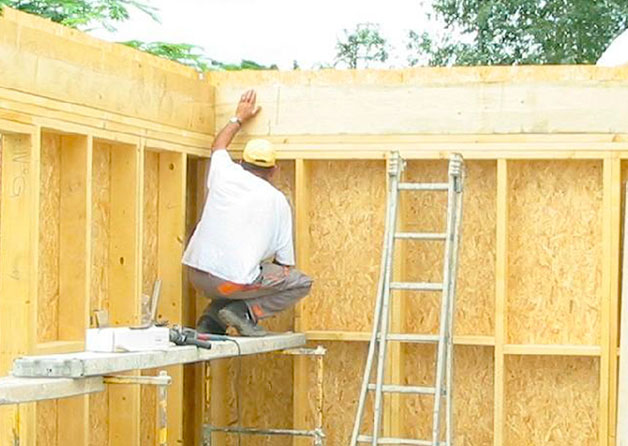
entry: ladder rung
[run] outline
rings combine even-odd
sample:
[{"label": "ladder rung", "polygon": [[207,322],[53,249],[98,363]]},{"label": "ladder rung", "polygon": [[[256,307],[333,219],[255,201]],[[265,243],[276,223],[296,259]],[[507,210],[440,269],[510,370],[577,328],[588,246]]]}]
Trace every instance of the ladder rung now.
[{"label": "ladder rung", "polygon": [[395,239],[403,239],[424,240],[445,240],[447,236],[445,233],[416,233],[400,232],[395,234]]},{"label": "ladder rung", "polygon": [[[426,440],[420,440],[408,439],[389,437],[379,437],[377,443],[377,444],[382,445],[397,445],[420,446],[432,446],[434,442]],[[358,443],[372,443],[372,436],[364,435],[359,435],[357,439]],[[444,442],[440,442],[438,446],[444,446],[447,444]]]},{"label": "ladder rung", "polygon": [[[426,395],[434,395],[436,391],[434,387],[409,386],[393,385],[382,385],[382,392],[387,393],[417,394]],[[369,384],[368,387],[369,390],[376,390],[376,384]]]},{"label": "ladder rung", "polygon": [[443,283],[434,283],[412,282],[390,282],[390,289],[403,290],[428,291],[443,291]]},{"label": "ladder rung", "polygon": [[398,190],[426,191],[448,191],[449,187],[449,183],[398,183]]},{"label": "ladder rung", "polygon": [[[436,343],[440,340],[438,335],[414,334],[387,334],[387,341],[394,341],[412,343]],[[378,334],[378,341],[380,338]]]}]

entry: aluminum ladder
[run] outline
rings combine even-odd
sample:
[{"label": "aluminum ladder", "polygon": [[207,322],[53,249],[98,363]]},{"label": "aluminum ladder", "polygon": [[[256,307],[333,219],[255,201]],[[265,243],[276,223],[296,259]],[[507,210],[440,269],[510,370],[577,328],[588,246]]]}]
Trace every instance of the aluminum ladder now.
[{"label": "aluminum ladder", "polygon": [[[453,351],[452,332],[455,299],[458,251],[462,213],[462,199],[464,168],[462,157],[456,153],[450,157],[448,171],[448,183],[409,183],[401,181],[405,163],[395,151],[389,157],[388,173],[389,179],[387,214],[378,292],[375,308],[374,321],[353,430],[349,446],[360,444],[390,445],[452,446],[452,355]],[[383,402],[383,393],[434,395],[432,434],[431,440],[380,437]],[[389,327],[391,290],[442,291],[439,330],[439,334],[389,334]],[[435,383],[433,387],[384,384],[384,379],[387,345],[389,341],[411,343],[437,344]],[[442,283],[408,282],[392,282],[392,273],[395,239],[445,241]],[[396,232],[399,195],[401,191],[442,191],[448,194],[446,225],[446,233],[418,233]],[[374,391],[373,432],[370,436],[360,433],[368,391]],[[441,442],[441,409],[443,397],[446,405],[446,440]],[[371,374],[377,348],[377,374],[375,383],[371,383]]]}]

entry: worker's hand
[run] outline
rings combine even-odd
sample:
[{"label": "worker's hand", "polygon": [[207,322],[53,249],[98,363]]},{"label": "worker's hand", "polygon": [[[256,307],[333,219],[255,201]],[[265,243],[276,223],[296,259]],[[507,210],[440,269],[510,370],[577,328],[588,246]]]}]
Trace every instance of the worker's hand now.
[{"label": "worker's hand", "polygon": [[236,110],[236,116],[244,123],[253,117],[257,115],[261,108],[260,106],[256,106],[256,91],[251,89],[245,92],[241,97]]}]

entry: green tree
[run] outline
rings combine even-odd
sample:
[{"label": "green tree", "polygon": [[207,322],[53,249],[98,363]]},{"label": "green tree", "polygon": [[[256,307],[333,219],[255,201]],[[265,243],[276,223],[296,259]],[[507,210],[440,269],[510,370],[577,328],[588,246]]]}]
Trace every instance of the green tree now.
[{"label": "green tree", "polygon": [[389,46],[380,33],[378,24],[368,23],[361,23],[356,26],[355,31],[344,30],[344,36],[337,41],[336,48],[336,54],[334,66],[343,64],[352,69],[361,68],[368,68],[372,62],[385,62],[389,56]]},{"label": "green tree", "polygon": [[110,30],[115,29],[114,23],[128,20],[130,16],[130,9],[135,8],[151,16],[154,20],[158,20],[157,9],[139,0],[0,0],[0,6],[6,5],[16,9],[48,18],[55,22],[72,27],[82,27],[96,23],[101,25]]},{"label": "green tree", "polygon": [[223,68],[221,63],[209,58],[203,54],[203,49],[199,46],[183,43],[157,42],[146,42],[135,40],[120,42],[120,43],[154,55],[160,57],[168,59],[191,67],[201,72],[212,70],[219,70]]},{"label": "green tree", "polygon": [[595,62],[617,34],[628,27],[628,0],[433,0],[433,15],[444,23],[445,28],[442,34],[410,32],[407,45],[411,55],[408,60],[411,66],[426,62],[431,65],[585,64]]}]

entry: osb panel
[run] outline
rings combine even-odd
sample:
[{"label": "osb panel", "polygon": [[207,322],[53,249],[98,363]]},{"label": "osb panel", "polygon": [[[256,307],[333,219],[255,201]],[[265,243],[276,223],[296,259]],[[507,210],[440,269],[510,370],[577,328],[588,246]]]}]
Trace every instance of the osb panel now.
[{"label": "osb panel", "polygon": [[386,169],[384,161],[312,161],[310,167],[309,202],[309,233],[310,239],[309,274],[315,279],[311,295],[304,302],[303,309],[308,330],[333,330],[370,331],[374,303],[379,276],[386,201]]},{"label": "osb panel", "polygon": [[[453,396],[454,424],[454,444],[464,446],[489,446],[493,444],[493,419],[494,371],[493,349],[489,347],[471,346],[456,346],[454,356],[454,392]],[[402,412],[405,430],[403,434],[406,438],[431,440],[434,398],[430,396],[403,396],[402,401]],[[405,366],[406,376],[404,384],[412,385],[435,386],[435,364],[436,350],[435,346],[423,346],[407,345]],[[443,405],[441,432],[445,433],[444,415],[446,406]]]},{"label": "osb panel", "polygon": [[56,441],[58,433],[57,422],[57,401],[53,400],[36,403],[36,436],[38,443],[56,445]]},{"label": "osb panel", "polygon": [[[295,173],[294,161],[278,161],[279,168],[273,181],[274,185],[285,194],[289,201],[293,210],[293,219],[294,217],[294,195]],[[294,309],[291,308],[278,314],[273,317],[263,321],[261,324],[270,331],[279,332],[291,331],[294,327]],[[286,380],[292,380],[291,370],[282,367]],[[285,408],[290,410],[290,407]]]},{"label": "osb panel", "polygon": [[[459,335],[493,335],[494,331],[496,198],[496,164],[492,161],[467,161],[463,200],[463,210],[455,318],[455,333]],[[442,192],[403,192],[401,205],[405,212],[405,230],[409,232],[446,232],[447,194]],[[396,247],[398,256],[402,243],[406,251],[406,275],[398,280],[413,281],[442,282],[444,241],[407,241],[398,241]],[[434,333],[438,331],[440,316],[441,293],[406,293],[407,323],[408,331],[418,333]],[[448,161],[410,161],[407,166],[406,181],[417,182],[447,182]]]},{"label": "osb panel", "polygon": [[599,358],[579,357],[512,356],[506,358],[505,399],[506,424],[505,429],[505,444],[524,446],[594,445],[598,445],[599,391]]},{"label": "osb panel", "polygon": [[108,309],[108,274],[109,252],[109,232],[111,189],[111,179],[110,175],[111,165],[111,146],[95,142],[93,150],[93,175],[92,198],[92,234],[91,238],[92,246],[91,296],[90,301],[90,313],[96,309]]},{"label": "osb panel", "polygon": [[600,328],[602,260],[602,163],[598,161],[518,161],[508,163],[509,202],[508,237],[508,340],[512,343],[573,344],[599,345]]},{"label": "osb panel", "polygon": [[145,154],[144,165],[144,184],[143,225],[142,238],[143,236],[142,263],[142,292],[150,296],[152,293],[154,283],[157,278],[158,271],[158,210],[159,188],[159,153],[147,151]]},{"label": "osb panel", "polygon": [[[91,241],[92,245],[90,315],[97,309],[109,309],[109,283],[108,279],[110,203],[111,181],[110,177],[111,169],[111,146],[95,141],[93,149],[92,221],[92,228]],[[108,444],[108,391],[89,396],[90,420],[90,427],[89,440],[90,446],[100,446]]]},{"label": "osb panel", "polygon": [[[349,443],[353,427],[367,352],[368,344],[360,342],[329,342],[309,345],[311,346],[322,345],[328,350],[324,360],[324,380],[323,429],[327,437],[326,445],[344,445]],[[312,358],[307,360],[308,380],[308,409],[306,419],[308,428],[314,427],[316,398],[316,359]],[[369,395],[365,409],[361,433],[372,433],[373,420],[372,399]]]},{"label": "osb panel", "polygon": [[[198,389],[201,388],[202,379],[200,371],[204,368],[202,363],[184,366],[184,379],[183,434],[185,439],[189,439],[196,444],[200,442],[196,440],[191,440],[197,438],[203,410],[196,402],[201,401],[204,395],[198,395]],[[186,230],[185,241],[186,246],[197,219],[197,211],[198,177],[197,172],[199,163],[197,158],[188,155],[186,166],[186,208],[185,225]],[[185,319],[184,323],[189,326],[195,326],[196,318],[196,293],[187,279],[184,267],[183,286],[183,302]]]},{"label": "osb panel", "polygon": [[[39,263],[37,321],[37,342],[43,342],[54,341],[58,339],[59,290],[60,216],[61,138],[57,135],[43,133],[41,143],[40,186],[40,222],[39,245]],[[57,403],[53,402],[37,403],[37,432],[39,441],[55,443],[57,435]]]},{"label": "osb panel", "polygon": [[273,185],[286,195],[294,211],[294,195],[295,173],[295,163],[291,160],[281,160],[277,162],[278,168],[272,181]]},{"label": "osb panel", "polygon": [[[248,358],[243,358],[240,382],[241,423],[238,423],[236,384],[238,373],[238,360],[227,360],[228,388],[214,389],[212,393],[224,391],[225,397],[224,401],[215,401],[211,403],[229,408],[226,418],[231,426],[241,424],[254,427],[292,428],[292,377],[286,380],[281,368],[293,373],[293,357],[271,354]],[[324,360],[324,389],[323,428],[327,437],[326,444],[332,445],[348,444],[356,409],[367,346],[363,343],[332,342],[323,344],[328,350]],[[308,409],[306,418],[307,428],[314,428],[316,380],[316,360],[311,357],[308,361]],[[242,435],[241,446],[264,445],[292,445],[292,438],[277,437],[247,436]],[[372,407],[370,399],[365,414],[364,432],[368,432],[372,426]],[[237,446],[237,436],[229,434],[225,446]],[[260,368],[270,368],[264,375],[260,375]],[[213,438],[217,440],[221,435],[215,434]]]},{"label": "osb panel", "polygon": [[42,137],[41,148],[41,166],[40,183],[41,191],[40,206],[39,263],[39,272],[37,328],[37,336],[38,342],[56,341],[58,337],[59,287],[60,217],[60,184],[61,162],[60,154],[61,142],[59,135],[44,133]]},{"label": "osb panel", "polygon": [[108,402],[109,398],[107,389],[105,392],[94,394],[89,396],[89,407],[90,411],[89,416],[90,429],[89,430],[89,446],[104,446],[108,445],[108,433],[109,429],[108,408],[109,410]]},{"label": "osb panel", "polygon": [[[212,396],[218,393],[224,395],[224,400],[220,401],[214,399],[211,404],[220,406],[220,411],[227,410],[221,416],[228,426],[240,426],[262,428],[292,428],[292,370],[292,357],[276,354],[265,354],[252,357],[244,357],[224,361],[227,377],[226,388],[217,389],[219,382],[213,382]],[[292,445],[292,439],[288,437],[275,437],[242,435],[240,444],[236,435],[228,435],[224,446],[256,446],[267,445],[288,446]],[[213,424],[223,425],[219,420],[210,420]],[[219,434],[214,434],[215,439],[223,436]],[[216,361],[211,365],[220,366]],[[207,413],[211,413],[208,407]]]},{"label": "osb panel", "polygon": [[[142,293],[148,296],[152,295],[153,286],[158,274],[158,208],[159,186],[159,153],[146,151],[144,161],[143,223],[142,240],[143,244],[142,255]],[[152,386],[141,386],[140,390],[141,406],[140,429],[141,445],[151,446],[155,443],[156,421],[156,388]],[[144,370],[141,375],[155,375],[157,370]]]}]

